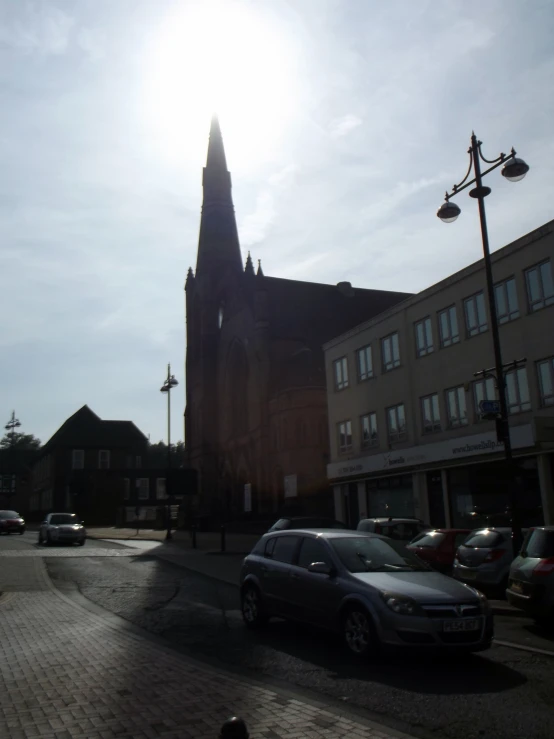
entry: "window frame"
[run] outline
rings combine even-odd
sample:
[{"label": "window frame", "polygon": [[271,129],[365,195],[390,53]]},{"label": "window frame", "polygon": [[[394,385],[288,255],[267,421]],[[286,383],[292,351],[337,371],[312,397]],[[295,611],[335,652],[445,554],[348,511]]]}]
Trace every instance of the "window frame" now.
[{"label": "window frame", "polygon": [[[494,285],[495,306],[497,318],[499,326],[517,319],[521,316],[518,299],[516,278],[513,274],[512,276],[504,279]],[[507,289],[507,285],[512,282],[514,283],[515,307],[514,311],[510,309],[509,298],[509,294]],[[497,294],[498,289],[503,291],[503,296],[507,308],[507,312],[503,314],[500,313]]]},{"label": "window frame", "polygon": [[[166,477],[156,477],[156,500],[166,500],[167,496]],[[163,487],[159,484],[163,482]]]},{"label": "window frame", "polygon": [[[72,470],[81,470],[85,468],[85,449],[72,449]],[[82,462],[80,465],[76,464],[76,453],[80,453]]]},{"label": "window frame", "polygon": [[[98,451],[98,469],[103,470],[110,469],[111,457],[110,450],[102,449]],[[107,464],[102,464],[102,455],[108,455],[103,459],[107,459]]]},{"label": "window frame", "polygon": [[[300,544],[295,556],[294,564],[299,567],[307,571],[308,571],[309,566],[315,562],[324,562],[330,567],[334,566],[333,560],[331,555],[323,541],[311,536],[302,536]],[[313,560],[307,564],[302,564],[301,561],[302,552],[305,542],[309,542],[324,553],[324,558]]]},{"label": "window frame", "polygon": [[[498,400],[498,392],[495,383],[495,379],[491,377],[486,377],[473,381],[472,386],[473,403],[475,414],[475,418],[477,422],[484,420],[482,417],[479,406],[480,400],[494,400]],[[477,393],[477,388],[483,385],[484,392],[482,398],[478,400]],[[488,389],[492,383],[493,392],[492,397],[489,397]]]},{"label": "window frame", "polygon": [[[545,298],[544,283],[541,268],[547,265],[550,267],[550,278],[554,285],[554,276],[552,272],[552,262],[549,257],[524,270],[526,287],[526,292],[528,312],[532,313],[550,306],[554,304],[554,292]],[[530,273],[537,270],[539,288],[541,296],[538,300],[532,301],[529,280]]]},{"label": "window frame", "polygon": [[129,501],[130,499],[130,478],[123,478],[124,485],[123,496],[123,500],[125,501]]},{"label": "window frame", "polygon": [[[349,387],[349,382],[348,361],[347,354],[333,361],[333,371],[334,387],[336,392],[344,390]],[[340,372],[336,371],[340,366]],[[341,379],[338,378],[340,374]]]},{"label": "window frame", "polygon": [[[464,313],[466,333],[468,339],[486,332],[489,328],[488,324],[487,307],[485,299],[484,291],[481,290],[463,299]],[[473,331],[470,327],[468,317],[468,313],[467,306],[472,302],[474,302],[475,315],[478,322],[476,331]],[[483,302],[484,317],[485,323],[479,323],[478,309],[478,305],[477,301],[480,296]]]},{"label": "window frame", "polygon": [[[439,345],[441,349],[447,348],[455,344],[460,343],[460,336],[459,323],[457,315],[457,308],[456,304],[452,304],[442,309],[437,312],[439,335]],[[450,333],[449,337],[447,339],[443,334],[443,328],[441,318],[443,314],[447,317],[448,328]],[[452,330],[452,313],[456,324],[456,333],[454,334]]]},{"label": "window frame", "polygon": [[[142,500],[142,501],[150,499],[150,482],[148,477],[143,477],[141,478],[136,478],[136,487],[138,490],[137,496],[137,500]],[[146,484],[144,487],[141,483],[146,480]],[[146,495],[142,494],[146,491]]]},{"label": "window frame", "polygon": [[[439,392],[434,392],[420,398],[420,405],[422,424],[422,434],[427,435],[439,432],[442,430],[440,407]],[[438,415],[437,420],[433,417],[431,420],[431,427],[426,429],[425,422],[425,402],[429,401],[432,415],[434,411],[433,404],[433,399],[436,399]]]},{"label": "window frame", "polygon": [[[469,421],[467,411],[467,404],[465,387],[463,384],[445,389],[445,401],[447,413],[447,421],[449,429],[456,428],[460,428],[468,425]],[[454,422],[450,407],[449,398],[449,393],[453,392],[456,391],[456,405],[458,412],[458,422]],[[460,415],[459,392],[461,391],[464,402],[465,417],[463,419]]]},{"label": "window frame", "polygon": [[[504,377],[505,381],[505,396],[508,415],[514,415],[531,411],[532,407],[529,384],[526,367],[519,367],[505,373]],[[515,377],[514,388],[517,402],[510,404],[510,395],[508,382],[510,377]],[[524,377],[526,386],[527,397],[527,401],[522,402],[521,397],[521,386],[520,377]]]},{"label": "window frame", "polygon": [[[374,410],[369,412],[361,415],[360,418],[361,444],[361,448],[369,448],[379,446],[378,429],[377,418],[377,414]],[[364,419],[369,419],[369,431],[370,435],[367,441],[365,440],[364,433]],[[371,417],[374,417],[375,421],[375,437],[372,436],[371,423]]]},{"label": "window frame", "polygon": [[[353,448],[352,425],[350,418],[345,420],[337,422],[337,440],[339,453],[344,453],[349,451]],[[341,435],[345,435],[344,436],[346,440],[350,436],[350,444],[341,445]],[[345,426],[344,434],[341,430],[341,426]],[[346,428],[348,426],[349,428],[349,434]]]},{"label": "window frame", "polygon": [[[416,350],[416,357],[418,358],[429,355],[434,352],[434,346],[433,327],[430,314],[414,323],[415,344]],[[423,335],[423,346],[419,345],[418,329],[421,325],[422,329]],[[428,341],[427,328],[429,329],[430,339],[430,344]]]},{"label": "window frame", "polygon": [[[358,382],[364,382],[374,378],[375,376],[374,372],[372,347],[370,343],[356,350],[356,365]],[[366,368],[366,372],[362,373],[360,360],[361,356],[365,356]],[[369,353],[369,371],[367,368],[367,353]]]},{"label": "window frame", "polygon": [[[405,406],[404,401],[393,406],[386,407],[387,437],[390,443],[398,443],[406,440],[408,435],[407,430]],[[402,408],[404,423],[403,430],[398,430],[394,432],[391,431],[390,416],[391,410],[395,415],[395,421],[398,429],[400,429],[400,424],[398,423],[399,417],[398,410]]]},{"label": "window frame", "polygon": [[[395,331],[381,338],[381,351],[382,369],[383,373],[389,372],[401,366],[399,332]],[[387,366],[385,359],[385,347],[387,342],[390,342],[390,346],[391,366]],[[394,357],[394,336],[396,338],[397,358]]]},{"label": "window frame", "polygon": [[[554,406],[554,355],[541,360],[536,361],[536,366],[539,394],[539,400],[541,409]],[[544,392],[542,377],[540,367],[545,364],[548,365],[549,377],[552,394],[547,396]],[[545,401],[550,398],[550,403]]]}]

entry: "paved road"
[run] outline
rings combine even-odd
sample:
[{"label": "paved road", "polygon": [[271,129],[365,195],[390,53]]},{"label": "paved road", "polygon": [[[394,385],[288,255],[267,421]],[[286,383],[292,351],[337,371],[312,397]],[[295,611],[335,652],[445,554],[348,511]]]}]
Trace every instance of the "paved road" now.
[{"label": "paved road", "polygon": [[[238,611],[238,593],[233,586],[218,583],[160,560],[151,554],[134,551],[123,556],[93,556],[109,549],[104,542],[90,542],[89,557],[82,556],[83,549],[64,549],[63,556],[54,549],[45,552],[48,571],[56,585],[70,597],[84,595],[87,599],[164,638],[177,647],[198,658],[236,670],[243,675],[253,675],[284,685],[367,710],[377,719],[423,737],[433,735],[448,739],[552,739],[554,723],[554,660],[534,654],[497,647],[482,655],[459,661],[421,657],[383,659],[373,664],[362,664],[346,653],[337,638],[281,622],[272,623],[264,632],[253,634],[243,628]],[[19,546],[32,549],[33,544],[21,542]],[[8,547],[5,537],[0,546]]]},{"label": "paved road", "polygon": [[[316,702],[210,667],[179,654],[154,637],[145,638],[143,632],[111,614],[93,612],[93,607],[84,608],[55,589],[47,576],[44,557],[38,556],[10,556],[15,552],[31,551],[34,543],[18,537],[0,540],[0,737],[8,739],[120,739],[124,737],[138,739],[215,739],[223,720],[235,711],[244,716],[251,730],[252,739],[289,739],[335,737],[339,739],[400,739],[400,735],[370,721],[358,717],[346,708],[338,711]],[[52,562],[68,562],[77,567],[94,562],[100,573],[105,563],[117,560],[125,563],[129,572],[131,559],[98,555],[104,548],[92,545],[89,559],[76,554],[77,549],[64,548],[65,555],[51,558]]]}]

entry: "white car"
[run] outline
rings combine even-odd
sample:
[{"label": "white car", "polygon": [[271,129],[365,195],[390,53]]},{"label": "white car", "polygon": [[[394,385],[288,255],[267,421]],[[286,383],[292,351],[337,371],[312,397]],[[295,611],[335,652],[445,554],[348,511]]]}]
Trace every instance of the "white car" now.
[{"label": "white car", "polygon": [[40,526],[38,540],[39,544],[51,544],[67,542],[70,543],[78,543],[81,547],[86,542],[86,529],[75,513],[49,513]]}]

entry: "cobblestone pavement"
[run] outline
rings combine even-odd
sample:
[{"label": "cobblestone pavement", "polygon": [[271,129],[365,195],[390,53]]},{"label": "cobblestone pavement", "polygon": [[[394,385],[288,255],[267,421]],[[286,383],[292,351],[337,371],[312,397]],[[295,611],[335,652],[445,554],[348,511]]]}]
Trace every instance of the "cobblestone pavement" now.
[{"label": "cobblestone pavement", "polygon": [[216,739],[222,720],[233,714],[242,715],[249,726],[252,739],[304,738],[363,739],[407,736],[347,713],[306,700],[298,700],[296,696],[213,669],[176,653],[133,628],[119,625],[75,603],[51,586],[41,556],[12,557],[0,570],[0,674],[0,736],[12,739],[110,739],[114,737]]}]

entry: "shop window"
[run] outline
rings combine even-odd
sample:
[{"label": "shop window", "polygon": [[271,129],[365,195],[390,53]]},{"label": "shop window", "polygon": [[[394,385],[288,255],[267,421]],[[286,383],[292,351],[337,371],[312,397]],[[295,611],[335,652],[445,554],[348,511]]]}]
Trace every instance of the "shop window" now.
[{"label": "shop window", "polygon": [[527,372],[525,367],[508,372],[505,376],[506,386],[506,401],[508,408],[508,413],[513,414],[531,410],[530,396],[527,377]]},{"label": "shop window", "polygon": [[439,399],[438,394],[435,393],[430,395],[426,396],[421,399],[422,425],[423,433],[433,433],[441,430]]},{"label": "shop window", "polygon": [[338,390],[346,389],[349,385],[348,378],[348,366],[347,357],[343,357],[334,361],[334,371],[335,389]]},{"label": "shop window", "polygon": [[361,425],[362,447],[365,448],[378,445],[377,420],[377,414],[374,412],[361,416]]},{"label": "shop window", "polygon": [[407,436],[404,404],[400,404],[387,409],[388,438],[391,443],[405,440]]},{"label": "shop window", "polygon": [[473,389],[476,418],[480,419],[481,414],[480,407],[481,400],[493,400],[497,399],[497,394],[496,392],[495,381],[492,377],[473,382]]},{"label": "shop window", "polygon": [[487,330],[488,329],[484,295],[482,291],[464,300],[464,307],[466,323],[466,328],[468,337],[474,336]]},{"label": "shop window", "polygon": [[434,348],[433,341],[433,336],[431,318],[429,317],[415,323],[416,351],[418,357],[424,356],[433,352]]},{"label": "shop window", "polygon": [[398,333],[394,333],[381,340],[383,371],[389,371],[399,366],[400,366],[399,339]]},{"label": "shop window", "polygon": [[350,450],[352,447],[352,431],[351,420],[341,422],[337,425],[338,431],[339,451],[344,452]]},{"label": "shop window", "polygon": [[448,423],[449,427],[454,428],[464,426],[468,424],[466,401],[464,386],[457,386],[459,387],[448,389],[446,392],[446,400]]},{"label": "shop window", "polygon": [[554,406],[554,356],[548,359],[537,363],[537,368],[539,379],[540,402],[542,407]]},{"label": "shop window", "polygon": [[458,325],[456,306],[453,305],[439,312],[438,316],[439,318],[440,344],[443,349],[453,344],[458,343],[460,339]]},{"label": "shop window", "polygon": [[516,284],[515,278],[513,277],[495,285],[495,298],[498,322],[502,324],[518,318],[520,314],[518,307]]},{"label": "shop window", "polygon": [[548,260],[529,269],[525,273],[526,277],[527,293],[529,307],[530,311],[535,311],[554,304],[554,283],[552,275],[551,262]]},{"label": "shop window", "polygon": [[358,380],[361,382],[373,377],[373,370],[372,351],[371,346],[368,345],[358,350],[357,353]]}]

